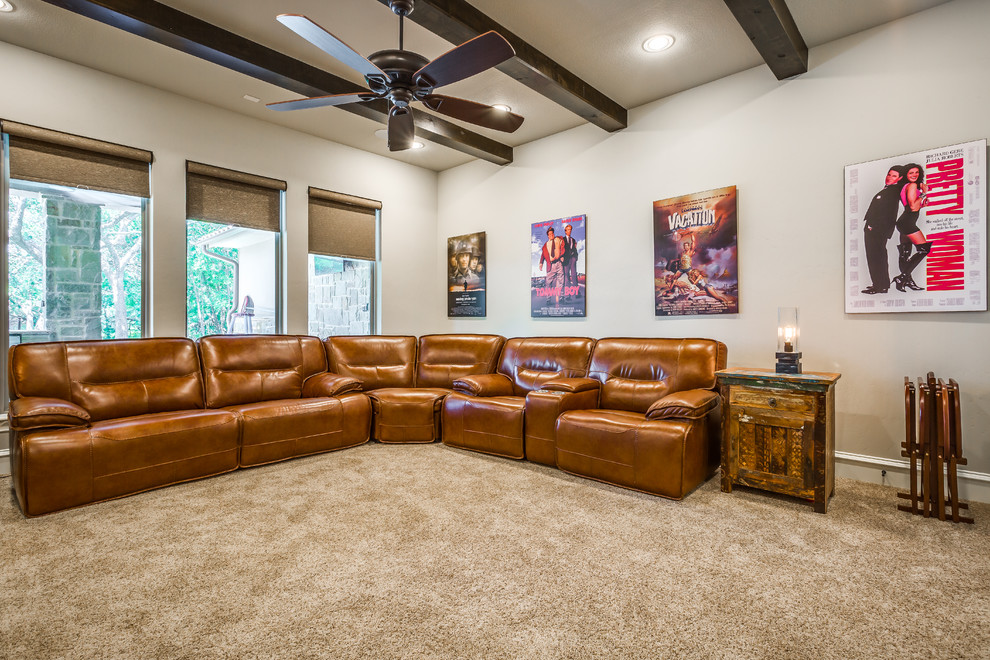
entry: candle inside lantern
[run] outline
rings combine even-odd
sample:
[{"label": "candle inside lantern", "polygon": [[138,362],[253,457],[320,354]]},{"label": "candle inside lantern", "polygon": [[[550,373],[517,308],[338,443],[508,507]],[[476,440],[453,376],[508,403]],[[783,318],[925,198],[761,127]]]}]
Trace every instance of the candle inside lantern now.
[{"label": "candle inside lantern", "polygon": [[800,328],[798,320],[798,308],[790,307],[780,307],[778,311],[776,365],[775,371],[779,373],[798,374],[802,373],[800,360],[802,356],[799,345],[800,341]]}]

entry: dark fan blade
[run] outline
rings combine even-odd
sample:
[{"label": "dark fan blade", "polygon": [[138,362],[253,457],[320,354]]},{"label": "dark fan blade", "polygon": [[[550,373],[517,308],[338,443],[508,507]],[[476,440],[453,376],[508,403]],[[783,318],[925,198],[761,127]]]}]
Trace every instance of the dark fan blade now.
[{"label": "dark fan blade", "polygon": [[376,77],[387,79],[386,74],[374,64],[359,54],[336,37],[314,22],[304,16],[296,14],[280,14],[277,20],[300,36],[330,55],[360,73],[367,78]]},{"label": "dark fan blade", "polygon": [[455,97],[434,94],[423,99],[424,105],[442,114],[487,128],[510,133],[519,128],[524,120],[522,116],[487,105]]},{"label": "dark fan blade", "polygon": [[515,51],[507,41],[495,31],[489,31],[454,48],[428,63],[413,75],[413,81],[418,84],[421,80],[435,88],[467,78],[497,65],[515,55]]},{"label": "dark fan blade", "polygon": [[415,128],[411,109],[407,108],[399,108],[393,106],[389,113],[388,126],[388,147],[389,151],[399,151],[411,148],[413,144]]},{"label": "dark fan blade", "polygon": [[359,93],[341,94],[307,98],[266,104],[268,108],[279,111],[295,110],[321,107],[336,106],[350,103],[374,100],[379,96],[369,92],[367,93]]}]

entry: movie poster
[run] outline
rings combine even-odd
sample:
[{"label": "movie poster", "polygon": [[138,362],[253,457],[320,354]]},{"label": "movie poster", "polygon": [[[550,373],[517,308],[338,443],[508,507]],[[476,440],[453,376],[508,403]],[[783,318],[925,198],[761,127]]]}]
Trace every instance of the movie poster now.
[{"label": "movie poster", "polygon": [[558,317],[586,317],[586,311],[586,215],[581,215],[532,224],[531,233],[531,316],[535,318]]},{"label": "movie poster", "polygon": [[486,232],[470,234],[448,238],[448,282],[447,291],[448,317],[484,317],[486,313],[486,296],[485,292],[486,274]]},{"label": "movie poster", "polygon": [[846,166],[845,172],[845,313],[987,311],[986,139]]},{"label": "movie poster", "polygon": [[655,316],[731,314],[739,312],[737,253],[736,187],[732,186],[654,202],[655,302]]}]

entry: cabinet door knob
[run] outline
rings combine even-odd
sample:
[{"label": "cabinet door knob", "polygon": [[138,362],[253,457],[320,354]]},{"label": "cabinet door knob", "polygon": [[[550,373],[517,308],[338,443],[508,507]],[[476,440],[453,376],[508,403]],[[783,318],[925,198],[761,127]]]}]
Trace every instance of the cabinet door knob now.
[{"label": "cabinet door knob", "polygon": [[777,399],[772,397],[768,399],[768,403],[770,407],[776,407],[777,403]]}]

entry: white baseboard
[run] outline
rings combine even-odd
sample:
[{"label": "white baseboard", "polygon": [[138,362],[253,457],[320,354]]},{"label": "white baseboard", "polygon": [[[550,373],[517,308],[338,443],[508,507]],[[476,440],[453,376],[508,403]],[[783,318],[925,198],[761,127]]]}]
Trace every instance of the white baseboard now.
[{"label": "white baseboard", "polygon": [[9,475],[11,474],[10,457],[10,453],[9,449],[0,449],[0,477]]},{"label": "white baseboard", "polygon": [[[861,481],[891,485],[906,491],[910,488],[909,477],[910,465],[908,459],[891,459],[836,451],[836,475]],[[959,469],[957,473],[960,500],[976,502],[990,503],[990,474]],[[881,474],[886,470],[886,475]]]}]

